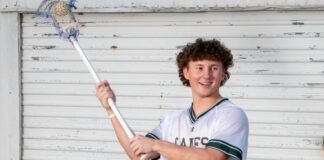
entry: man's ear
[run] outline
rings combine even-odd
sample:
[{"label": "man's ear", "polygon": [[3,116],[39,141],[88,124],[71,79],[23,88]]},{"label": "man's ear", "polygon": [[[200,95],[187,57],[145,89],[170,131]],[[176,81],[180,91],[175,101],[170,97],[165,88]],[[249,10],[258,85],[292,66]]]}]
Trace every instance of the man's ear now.
[{"label": "man's ear", "polygon": [[189,72],[188,74],[189,70],[188,72],[188,67],[184,67],[183,70],[183,74],[186,80],[190,79],[188,78],[189,76]]}]

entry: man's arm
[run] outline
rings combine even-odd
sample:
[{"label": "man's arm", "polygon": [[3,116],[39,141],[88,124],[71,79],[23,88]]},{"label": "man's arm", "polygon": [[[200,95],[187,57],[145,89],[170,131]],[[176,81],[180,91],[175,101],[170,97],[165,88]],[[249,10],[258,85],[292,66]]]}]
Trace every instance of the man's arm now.
[{"label": "man's arm", "polygon": [[171,160],[202,160],[200,159],[209,160],[227,160],[229,157],[225,154],[222,152],[215,149],[209,148],[204,149],[200,148],[191,148],[177,145],[166,141],[158,140],[154,140],[146,137],[140,136],[136,136],[130,140],[131,145],[130,146],[137,156],[138,155],[144,153],[155,152]]},{"label": "man's arm", "polygon": [[115,116],[111,116],[114,114],[108,103],[108,98],[112,98],[115,102],[116,100],[116,98],[114,94],[107,81],[102,81],[96,85],[96,96],[100,101],[102,105],[106,111],[109,117],[111,117],[111,122],[115,131],[115,133],[117,137],[119,142],[131,160],[138,160],[139,158],[132,150],[130,147],[129,143],[130,139],[128,137],[126,133],[123,129],[117,118]]}]

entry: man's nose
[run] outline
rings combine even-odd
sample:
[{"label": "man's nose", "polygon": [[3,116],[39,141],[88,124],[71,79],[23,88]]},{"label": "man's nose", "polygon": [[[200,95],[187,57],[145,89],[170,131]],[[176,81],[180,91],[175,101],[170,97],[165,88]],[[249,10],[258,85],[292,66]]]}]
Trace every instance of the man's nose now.
[{"label": "man's nose", "polygon": [[205,70],[204,68],[203,76],[205,79],[206,77],[206,79],[211,77],[212,73],[212,69],[208,68],[206,68]]}]

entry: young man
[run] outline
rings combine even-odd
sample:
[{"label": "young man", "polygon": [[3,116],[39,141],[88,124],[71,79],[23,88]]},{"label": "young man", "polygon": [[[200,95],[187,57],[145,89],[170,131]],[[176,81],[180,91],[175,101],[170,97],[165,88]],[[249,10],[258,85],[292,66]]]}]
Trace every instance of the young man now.
[{"label": "young man", "polygon": [[[145,136],[136,136],[129,140],[115,117],[111,119],[117,136],[121,144],[130,158],[131,159],[139,159],[140,155],[146,154],[152,159],[156,158],[174,160],[246,160],[248,142],[249,126],[247,117],[243,110],[238,107],[226,98],[222,97],[219,91],[220,87],[223,86],[230,76],[228,70],[233,64],[233,57],[230,51],[217,40],[207,40],[197,39],[194,43],[190,43],[178,54],[177,59],[178,72],[180,79],[185,86],[191,87],[192,93],[192,104],[189,108],[167,114],[160,124]],[[115,98],[115,97],[107,81],[103,81],[97,85],[97,98],[101,101],[110,118],[113,114],[106,100],[110,97]]]}]

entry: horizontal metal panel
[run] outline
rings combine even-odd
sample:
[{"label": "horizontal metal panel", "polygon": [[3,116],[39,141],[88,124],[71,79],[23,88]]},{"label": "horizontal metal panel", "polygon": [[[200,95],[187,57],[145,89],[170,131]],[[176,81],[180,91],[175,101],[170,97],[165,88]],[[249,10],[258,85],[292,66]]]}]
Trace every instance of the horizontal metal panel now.
[{"label": "horizontal metal panel", "polygon": [[323,115],[323,113],[308,113],[288,112],[271,112],[253,111],[247,111],[247,116],[249,117],[249,121],[251,122],[264,123],[268,123],[287,124],[306,124],[304,125],[314,124],[323,125],[324,120]]},{"label": "horizontal metal panel", "polygon": [[251,135],[271,136],[296,137],[301,137],[308,138],[306,137],[316,138],[320,138],[324,133],[324,128],[322,124],[310,124],[306,125],[290,124],[281,124],[261,123],[251,123],[250,127],[250,131]]},{"label": "horizontal metal panel", "polygon": [[120,152],[108,152],[110,153],[104,152],[92,152],[74,151],[54,150],[48,150],[28,149],[24,149],[24,152],[23,159],[30,160],[59,160],[63,159],[74,160],[124,160],[128,158],[124,153]]},{"label": "horizontal metal panel", "polygon": [[[278,75],[241,75],[232,75],[228,81],[226,82],[226,86],[232,87],[233,86],[241,86],[250,87],[254,86],[256,87],[260,86],[277,87],[324,87],[324,77],[319,75]],[[155,85],[162,86],[166,85],[168,86],[181,85],[181,82],[176,74],[158,74],[124,73],[126,74],[118,73],[101,73],[99,76],[103,79],[107,79],[112,86],[117,85]],[[67,73],[43,72],[35,72],[31,73],[27,73],[23,75],[23,82],[27,84],[33,84],[37,83],[42,84],[81,84],[94,85],[93,81],[89,75],[89,73],[80,73],[76,75],[71,73]]]},{"label": "horizontal metal panel", "polygon": [[[26,116],[24,120],[24,124],[23,124],[26,129],[34,129],[36,132],[39,128],[44,130],[49,129],[60,129],[73,130],[92,131],[90,132],[97,131],[101,131],[110,132],[114,129],[113,128],[110,121],[105,118],[92,118],[94,117],[86,118],[74,118],[54,117],[48,117]],[[150,131],[152,128],[158,124],[160,120],[127,120],[127,122],[137,133],[141,132],[141,133]],[[38,136],[38,134],[28,134],[31,136]],[[316,125],[312,128],[316,129]],[[75,134],[79,134],[76,131]],[[104,110],[101,111],[104,112]],[[113,140],[116,141],[116,139]]]},{"label": "horizontal metal panel", "polygon": [[[55,140],[78,141],[85,141],[96,142],[100,141],[105,142],[111,144],[117,143],[115,135],[113,131],[91,130],[81,130],[59,129],[47,129],[29,128],[25,129],[24,139],[29,140],[40,140],[44,139],[49,140]],[[279,135],[259,136],[255,136],[254,134],[251,134],[249,143],[251,147],[266,147],[273,148],[277,147],[284,148],[296,148],[317,149],[321,149],[322,142],[320,138],[311,138],[306,136],[304,137],[286,136],[280,135],[281,137],[276,137]],[[271,137],[272,140],[271,143],[267,142],[267,139]],[[255,131],[252,128],[252,133]],[[29,145],[26,141],[26,146]],[[34,147],[29,147],[32,148]]]},{"label": "horizontal metal panel", "polygon": [[[324,120],[323,113],[314,113],[292,112],[285,112],[263,111],[246,111],[250,122],[257,123],[265,123],[288,124],[305,124],[303,125],[312,124],[323,125]],[[107,116],[103,109],[100,107],[87,108],[73,107],[63,107],[41,106],[25,106],[26,109],[23,114],[25,116],[49,117],[58,118],[106,118]],[[125,118],[135,120],[151,120],[155,121],[163,118],[165,114],[173,110],[168,109],[134,108],[120,108],[121,112]]]},{"label": "horizontal metal panel", "polygon": [[250,147],[248,152],[248,159],[251,160],[284,160],[297,160],[295,159],[302,160],[323,160],[324,154],[319,148],[319,150],[307,149],[288,149],[278,148],[258,147]]},{"label": "horizontal metal panel", "polygon": [[[307,32],[308,25],[312,25],[316,28],[324,23],[320,17],[313,17],[311,21],[305,17],[300,16],[293,19],[288,19],[284,16],[275,20],[270,18],[267,18],[267,14],[262,17],[257,17],[254,15],[247,15],[246,19],[238,19],[238,16],[232,15],[228,12],[225,12],[227,15],[222,14],[223,12],[217,12],[218,16],[216,15],[205,15],[208,16],[213,16],[208,19],[200,18],[195,16],[190,13],[182,14],[184,13],[171,13],[174,15],[170,15],[170,13],[164,13],[165,15],[171,17],[175,15],[178,17],[184,19],[162,19],[166,17],[160,17],[158,22],[157,20],[151,17],[143,16],[143,14],[136,13],[130,14],[136,19],[132,20],[129,19],[125,20],[121,18],[119,19],[113,19],[115,18],[113,14],[99,20],[93,19],[89,17],[75,15],[78,17],[83,18],[78,21],[80,25],[79,28],[82,31],[89,27],[97,27],[102,30],[105,27],[110,30],[106,31],[109,33],[115,31],[110,29],[110,27],[116,27],[120,28],[127,27],[142,27],[146,28],[149,27],[151,28],[160,26],[162,30],[165,27],[173,27],[173,28],[190,26],[195,27],[222,27],[226,26],[230,29],[232,29],[236,26],[240,26],[244,28],[250,26],[250,27],[255,26],[256,31],[259,31],[258,27],[262,28],[266,28],[266,26],[274,26],[274,28],[278,28],[275,26],[283,26],[283,32],[285,27],[291,26],[293,30],[297,30],[301,31],[302,28],[305,28]],[[32,21],[24,21],[23,26],[28,30],[30,26],[36,29],[40,29],[41,34],[45,29],[49,31],[42,36],[55,36],[51,34],[57,34],[54,28],[50,29],[49,23],[41,19],[37,18]],[[288,13],[299,14],[299,12],[286,12]],[[276,30],[272,31],[268,30],[270,32],[274,33],[279,32]],[[202,29],[198,34],[205,33]],[[211,31],[212,34],[218,31]],[[84,32],[81,32],[81,35],[84,36]],[[265,34],[271,37],[274,35]],[[157,35],[161,35],[161,33],[156,33]],[[255,18],[252,20],[247,18]],[[203,16],[204,13],[199,13]],[[113,37],[118,37],[118,34]],[[318,12],[319,15],[323,13]],[[175,33],[176,35],[182,33]],[[253,12],[247,12],[248,14]],[[189,19],[191,15],[192,19]],[[28,20],[28,17],[24,18]],[[314,33],[314,30],[310,32]],[[225,33],[229,33],[226,30]],[[34,34],[42,35],[38,33]],[[153,15],[155,13],[150,13]],[[208,37],[210,35],[205,35]],[[261,37],[263,35],[258,35]],[[95,35],[99,37],[99,35]],[[241,35],[242,33],[238,34]]]},{"label": "horizontal metal panel", "polygon": [[[282,25],[293,24],[299,26],[306,25],[304,24],[314,25],[323,24],[322,11],[313,11],[311,12],[295,11],[277,12],[265,11],[261,11],[257,12],[206,12],[196,13],[192,12],[182,13],[167,13],[169,12],[161,13],[118,13],[96,14],[75,14],[78,21],[82,23],[87,22],[91,22],[95,24],[99,24],[103,23],[106,25],[117,25],[122,24],[126,25],[139,24],[144,24],[141,26],[148,26],[156,24],[172,24],[176,24],[180,23],[193,25],[194,24],[199,26],[212,23],[216,23],[218,25],[230,25],[232,24],[227,22],[234,22],[233,25],[238,24],[251,24],[278,25]],[[24,26],[25,23],[32,23],[36,27],[39,25],[48,27],[48,25],[42,24],[46,21],[40,18],[33,18],[34,14],[24,14],[22,21]]]},{"label": "horizontal metal panel", "polygon": [[[107,116],[104,110],[100,107],[85,108],[71,107],[62,107],[40,106],[24,106],[26,109],[23,114],[25,116],[31,116],[52,117],[60,117],[81,118],[107,118]],[[120,108],[120,112],[122,113],[124,117],[128,119],[141,120],[158,120],[163,118],[163,115],[171,111],[172,110],[162,109],[154,109],[144,108],[146,109],[140,108]]]},{"label": "horizontal metal panel", "polygon": [[[59,130],[55,134],[57,136],[64,136],[61,138],[76,138],[81,136],[87,136],[90,134],[97,134],[96,131],[98,131],[101,136],[107,135],[112,133],[113,128],[109,121],[105,118],[84,118],[52,117],[48,117],[26,116],[24,120],[24,126],[26,130],[24,136],[28,138],[36,138],[42,136],[41,133],[43,133],[50,138],[52,133],[53,137],[54,135],[54,131]],[[259,136],[257,135],[266,136],[275,136],[308,137],[313,137],[311,138],[321,137],[324,133],[323,124],[286,124],[266,123],[250,122],[250,135]],[[159,120],[127,120],[128,124],[133,128],[136,133],[146,133],[152,129],[155,125],[159,123]],[[117,140],[110,137],[111,136],[102,137],[100,138],[111,140]],[[72,134],[67,134],[61,135],[61,131],[70,132]],[[88,139],[96,139],[98,136],[89,136]],[[39,134],[35,133],[39,131]]]},{"label": "horizontal metal panel", "polygon": [[[272,10],[320,10],[324,7],[324,3],[320,1],[306,1],[302,0],[286,1],[270,0],[248,1],[230,0],[232,1],[222,1],[204,0],[199,2],[192,0],[183,1],[167,0],[149,1],[151,0],[132,0],[114,1],[96,0],[95,2],[91,1],[83,1],[79,0],[81,1],[77,1],[78,12],[135,12],[191,12],[214,11],[249,11]],[[35,0],[31,1],[17,0],[1,0],[3,1],[0,5],[0,11],[11,11],[28,12],[35,11],[40,2]]]},{"label": "horizontal metal panel", "polygon": [[[170,61],[174,62],[175,56],[180,50],[150,50],[146,49],[144,50],[84,50],[88,58],[91,62],[96,62],[94,61],[101,62],[99,61],[106,62],[112,61],[119,62],[128,62],[135,61],[144,62],[148,61],[153,62],[165,62]],[[80,61],[80,57],[77,55],[75,50],[26,50],[23,59],[25,61]],[[309,55],[312,56],[316,56],[316,53]]]},{"label": "horizontal metal panel", "polygon": [[63,140],[59,140],[39,139],[28,139],[26,138],[23,145],[25,149],[30,149],[37,150],[35,149],[42,150],[55,150],[72,151],[93,152],[106,152],[119,153],[123,152],[118,142],[104,141],[103,140],[97,141],[84,141]]},{"label": "horizontal metal panel", "polygon": [[[237,63],[234,67],[230,69],[232,74],[241,74],[274,75],[324,75],[323,63],[272,63],[254,62],[256,63]],[[177,74],[177,70],[175,62],[129,62],[125,63],[117,62],[92,62],[94,68],[99,74],[106,73],[148,73],[155,74],[153,73],[168,74]],[[22,63],[24,67],[22,70],[25,72],[48,72],[71,73],[89,73],[89,72],[85,65],[83,65],[82,61],[76,62],[75,61],[67,62],[62,61],[54,62],[35,61],[35,62],[26,61]],[[130,67],[135,66],[137,67]]]},{"label": "horizontal metal panel", "polygon": [[[150,96],[146,97],[138,96],[118,96],[117,105],[121,108],[144,108],[167,109],[182,109],[183,107],[187,107],[191,104],[191,100],[189,97],[187,98],[168,97],[167,99],[162,97],[156,97]],[[88,96],[66,95],[25,95],[23,102],[24,105],[41,106],[67,106],[76,107],[74,106],[83,107],[96,107],[100,106],[100,102],[93,96],[95,95]],[[67,102],[66,99],[70,99]]]},{"label": "horizontal metal panel", "polygon": [[[323,51],[321,50],[233,50],[231,51],[234,57],[235,64],[239,62],[315,62],[320,62],[324,61],[324,59],[322,55]],[[86,49],[84,51],[91,62],[98,62],[102,61],[109,62],[111,61],[124,62],[136,61],[143,62],[149,61],[154,62],[166,62],[170,61],[174,62],[179,51],[180,50],[147,50],[149,49],[141,50],[106,50]],[[24,57],[21,58],[25,61],[45,61],[43,62],[51,61],[55,62],[60,61],[80,61],[80,56],[79,58],[75,50],[68,49],[70,50],[25,50]]]},{"label": "horizontal metal panel", "polygon": [[81,130],[61,129],[51,129],[31,128],[25,128],[24,139],[38,139],[59,140],[64,140],[85,141],[101,141],[114,142],[114,143],[118,142],[116,137],[114,131],[94,130]]},{"label": "horizontal metal panel", "polygon": [[[63,159],[67,156],[69,160],[124,160],[128,158],[122,153],[112,153],[90,152],[81,152],[75,151],[73,152],[69,151],[39,150],[33,150],[25,149],[24,152],[24,159],[30,160],[34,159],[41,160],[52,160]],[[324,154],[318,150],[297,150],[295,149],[261,148],[250,147],[248,158],[250,160],[283,160],[281,159],[290,160],[294,160],[298,159],[303,160],[310,160],[308,159],[317,160],[322,160]],[[270,155],[265,157],[264,155]]]},{"label": "horizontal metal panel", "polygon": [[[322,149],[322,139],[320,138],[307,138],[301,137],[303,138],[297,137],[290,137],[292,136],[284,137],[264,136],[255,136],[251,135],[253,136],[249,136],[249,146],[254,147],[265,147],[278,148],[297,149],[311,149],[318,150]],[[270,141],[268,140],[271,139]]]},{"label": "horizontal metal panel", "polygon": [[[103,8],[116,8],[120,7],[133,8],[144,7],[146,8],[151,6],[153,9],[173,7],[177,8],[182,7],[207,7],[205,6],[214,7],[249,7],[261,6],[278,5],[297,6],[295,7],[301,6],[305,6],[310,5],[308,6],[320,5],[324,5],[324,3],[320,1],[304,1],[300,0],[290,1],[284,1],[264,0],[260,0],[256,2],[254,1],[240,1],[236,0],[232,1],[220,1],[204,0],[199,3],[195,1],[191,0],[187,1],[180,1],[168,0],[160,1],[162,0],[152,2],[148,0],[131,0],[117,1],[109,2],[102,0],[98,0],[95,2],[81,1],[77,3],[82,7],[90,7],[90,8],[94,7],[98,9],[102,7]],[[22,0],[16,0],[12,2],[18,3],[22,7],[32,6],[34,4],[38,1],[32,1],[28,3]]]},{"label": "horizontal metal panel", "polygon": [[255,99],[235,98],[231,98],[232,101],[237,104],[240,104],[244,109],[254,111],[267,111],[288,112],[302,112],[306,113],[311,112],[320,113],[324,111],[323,106],[324,101],[320,100],[310,100],[312,99],[307,100],[299,99],[300,100],[294,99],[274,99],[270,100],[264,99]]},{"label": "horizontal metal panel", "polygon": [[[225,97],[244,98],[253,98],[276,99],[324,99],[324,93],[322,92],[323,88],[291,88],[271,87],[273,88],[265,87],[238,87],[234,86],[230,87],[224,86],[221,91]],[[182,86],[145,85],[114,85],[113,87],[117,96],[138,96],[169,97],[190,97],[191,95],[189,88]],[[42,95],[40,94],[51,95],[73,95],[94,96],[95,89],[95,85],[66,84],[27,84],[23,86],[22,93],[25,94]]]},{"label": "horizontal metal panel", "polygon": [[[246,110],[257,111],[266,111],[289,112],[298,112],[313,113],[324,112],[324,102],[321,100],[307,99],[309,100],[297,99],[270,99],[272,100],[262,99],[230,98],[230,100],[241,106]],[[185,98],[169,97],[168,98],[147,96],[146,97],[138,96],[118,96],[117,103],[120,108],[144,108],[167,109],[182,109],[190,106],[192,101],[190,97]],[[62,106],[71,107],[97,107],[101,105],[94,96],[88,96],[66,95],[24,95],[23,105],[30,106],[49,106],[58,107]]]},{"label": "horizontal metal panel", "polygon": [[[123,26],[119,25],[115,26],[103,25],[99,27],[97,26],[98,24],[89,23],[89,25],[85,22],[80,29],[81,33],[80,38],[98,37],[107,38],[119,37],[124,38],[136,37],[137,38],[161,37],[165,38],[172,37],[189,37],[189,38],[198,36],[201,37],[208,37],[231,38],[271,38],[278,37],[288,38],[317,37],[323,37],[324,30],[322,25],[313,26],[307,25],[301,26],[293,25],[293,24],[284,26],[274,25],[270,25],[262,26],[250,24],[249,26],[243,25],[236,25],[220,26],[216,24],[210,24],[207,26],[199,25],[192,29],[192,25],[183,26],[181,22],[174,24],[166,25],[162,24],[154,26],[132,26],[132,30],[129,30],[131,26],[127,25]],[[23,38],[46,38],[59,37],[55,30],[48,25],[37,27],[32,26],[32,23],[31,26],[25,27],[25,31],[23,34]],[[322,23],[324,24],[324,20]]]},{"label": "horizontal metal panel", "polygon": [[[34,139],[24,138],[24,148],[28,149],[51,150],[77,151],[92,152],[122,152],[121,148],[117,142],[108,141],[104,139],[92,140],[87,140],[83,139],[82,141],[62,139],[38,139],[32,138]],[[316,138],[306,138],[284,137],[276,137],[254,136],[250,136],[249,143],[251,147],[259,147],[276,148],[299,149],[303,148],[306,149],[312,149],[317,150],[321,149],[320,139]],[[267,141],[270,137],[272,141]]]},{"label": "horizontal metal panel", "polygon": [[39,150],[26,149],[25,151],[24,149],[24,154],[23,159],[30,160],[51,160],[66,159],[67,156],[69,160],[124,160],[128,158],[125,154],[121,153],[108,153],[92,152],[88,152],[68,151],[63,151]]},{"label": "horizontal metal panel", "polygon": [[[195,38],[99,38],[92,39],[94,38],[83,38],[78,40],[83,49],[109,49],[113,48],[124,49],[157,49],[161,50],[172,49],[177,49],[181,48],[188,42],[192,42]],[[280,50],[278,49],[286,50],[290,49],[295,50],[324,49],[323,39],[317,38],[298,38],[294,39],[284,38],[245,38],[241,39],[237,38],[217,38],[225,43],[228,48],[235,49],[263,49],[267,50],[272,49]],[[69,49],[73,48],[70,43],[65,42],[57,38],[48,38],[44,39],[36,38],[32,38],[28,39],[25,39],[23,49],[59,49],[57,50],[65,49]]]}]

